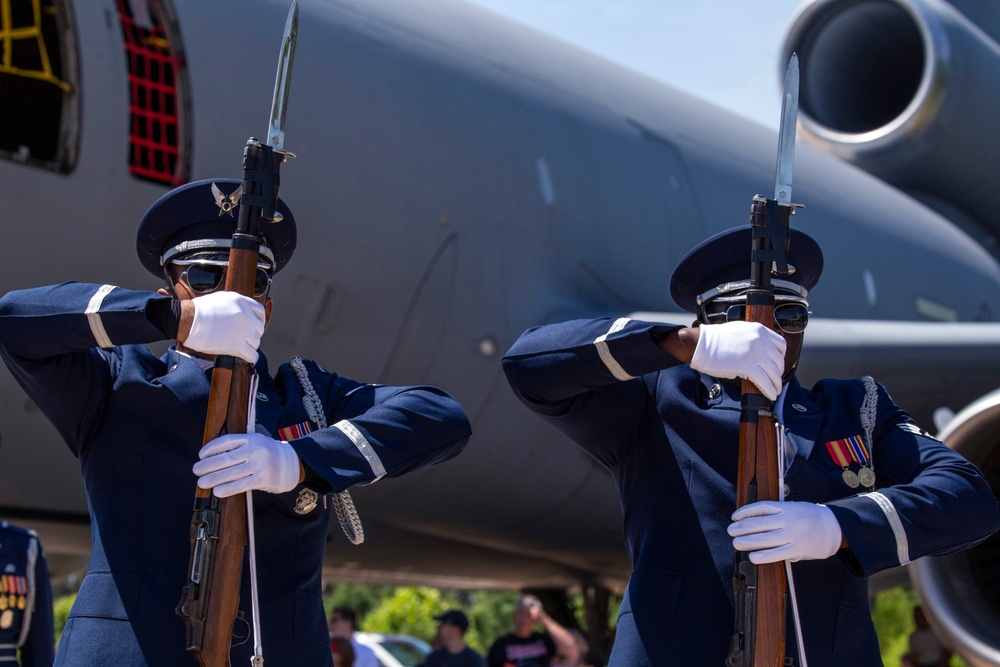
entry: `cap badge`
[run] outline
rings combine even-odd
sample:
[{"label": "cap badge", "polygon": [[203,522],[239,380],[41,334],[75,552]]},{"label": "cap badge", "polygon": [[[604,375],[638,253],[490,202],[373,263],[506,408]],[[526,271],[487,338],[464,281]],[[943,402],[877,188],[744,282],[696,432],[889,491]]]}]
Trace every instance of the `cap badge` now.
[{"label": "cap badge", "polygon": [[212,192],[215,197],[215,204],[220,207],[219,217],[224,213],[233,218],[233,211],[238,204],[242,193],[242,184],[233,193],[228,196],[222,193],[214,182],[211,187]]}]

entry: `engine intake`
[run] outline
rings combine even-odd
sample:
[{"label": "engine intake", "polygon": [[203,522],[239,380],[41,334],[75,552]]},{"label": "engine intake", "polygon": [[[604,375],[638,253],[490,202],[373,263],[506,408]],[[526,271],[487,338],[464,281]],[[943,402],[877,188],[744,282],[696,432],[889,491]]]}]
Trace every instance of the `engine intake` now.
[{"label": "engine intake", "polygon": [[[919,559],[910,566],[910,576],[924,603],[924,608],[938,633],[974,667],[994,667],[1000,664],[1000,534],[995,534],[984,542],[968,550],[947,556]],[[976,401],[960,412],[938,437],[980,468],[989,482],[995,496],[1000,492],[1000,389]]]},{"label": "engine intake", "polygon": [[800,133],[807,140],[935,206],[935,199],[961,211],[993,237],[1000,236],[1000,188],[996,188],[996,173],[1000,158],[1000,134],[995,131],[995,118],[1000,105],[1000,46],[951,5],[941,0],[815,0],[799,8],[784,45],[783,64],[794,51],[799,55],[801,71]]}]

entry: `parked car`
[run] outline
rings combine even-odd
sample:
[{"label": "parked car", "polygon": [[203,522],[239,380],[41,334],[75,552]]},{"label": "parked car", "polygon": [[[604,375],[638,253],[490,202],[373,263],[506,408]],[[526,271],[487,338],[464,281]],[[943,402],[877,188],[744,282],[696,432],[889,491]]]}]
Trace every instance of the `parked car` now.
[{"label": "parked car", "polygon": [[415,637],[402,634],[387,634],[359,632],[354,634],[358,642],[371,648],[374,652],[382,667],[415,667],[422,664],[431,651],[431,647],[425,642]]}]

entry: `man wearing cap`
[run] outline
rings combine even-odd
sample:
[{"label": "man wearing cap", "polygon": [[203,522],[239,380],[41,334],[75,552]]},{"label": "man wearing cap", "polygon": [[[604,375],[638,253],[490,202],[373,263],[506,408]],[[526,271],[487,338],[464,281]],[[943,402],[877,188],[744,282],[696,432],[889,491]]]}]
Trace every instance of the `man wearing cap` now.
[{"label": "man wearing cap", "polygon": [[456,609],[447,611],[433,618],[439,622],[436,633],[435,644],[441,646],[429,655],[423,663],[423,667],[484,667],[483,659],[481,655],[466,645],[464,636],[469,626],[469,621],[466,615],[461,611]]},{"label": "man wearing cap", "polygon": [[[869,607],[867,576],[925,555],[946,553],[970,546],[998,530],[1000,515],[989,487],[976,467],[917,427],[881,386],[870,380],[823,380],[807,390],[793,377],[808,319],[807,293],[819,279],[823,260],[818,245],[804,233],[792,229],[789,262],[798,270],[775,281],[777,333],[741,318],[749,281],[750,227],[719,233],[687,254],[670,280],[673,300],[698,318],[690,328],[624,318],[574,321],[529,329],[502,360],[509,382],[523,403],[580,445],[612,474],[620,491],[626,540],[633,568],[620,613],[610,667],[723,665],[734,630],[732,579],[733,548],[749,552],[752,563],[791,561],[805,655],[810,667],[882,665]],[[750,380],[775,403],[785,482],[785,502],[757,502],[736,510],[741,377]],[[801,665],[792,609],[788,604],[786,665]]]},{"label": "man wearing cap", "polygon": [[[314,362],[297,360],[279,366],[274,376],[257,348],[273,307],[267,294],[272,276],[286,266],[295,248],[295,219],[282,201],[277,206],[284,220],[264,226],[253,299],[222,291],[229,245],[239,213],[239,181],[221,179],[190,183],[165,194],[149,209],[138,227],[137,247],[141,263],[166,285],[154,293],[107,285],[70,283],[9,293],[0,300],[0,354],[17,380],[54,425],[80,463],[88,498],[93,544],[89,567],[61,638],[56,665],[195,665],[194,657],[185,651],[185,627],[175,610],[188,577],[189,533],[196,484],[222,497],[253,490],[261,640],[269,664],[330,665],[332,661],[321,594],[321,571],[330,515],[324,495],[449,459],[463,449],[471,430],[463,410],[449,395],[433,387],[394,387],[360,383],[326,371]],[[255,433],[222,436],[201,447],[213,355],[231,355],[256,365]],[[252,653],[250,577],[244,574],[230,664],[248,665]],[[145,343],[177,340],[161,357],[151,354]]]}]

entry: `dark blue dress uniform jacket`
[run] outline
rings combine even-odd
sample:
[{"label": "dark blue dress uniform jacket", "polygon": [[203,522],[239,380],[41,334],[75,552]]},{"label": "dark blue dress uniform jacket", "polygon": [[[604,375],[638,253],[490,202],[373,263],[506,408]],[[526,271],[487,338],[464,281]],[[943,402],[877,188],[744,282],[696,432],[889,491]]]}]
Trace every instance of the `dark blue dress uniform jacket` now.
[{"label": "dark blue dress uniform jacket", "polygon": [[[196,362],[172,349],[158,359],[142,344],[163,339],[165,334],[149,322],[146,309],[162,295],[98,285],[70,283],[7,294],[0,302],[0,353],[17,379],[54,425],[80,461],[90,509],[93,549],[88,569],[60,642],[56,664],[79,666],[195,665],[195,661],[184,649],[185,627],[174,611],[187,578],[190,522],[197,479],[191,470],[201,446],[210,381]],[[308,468],[306,484],[322,494],[413,470],[455,456],[467,442],[471,429],[462,407],[444,392],[430,387],[395,387],[360,384],[306,363],[308,374],[324,406],[329,427],[289,441]],[[301,486],[283,494],[254,493],[262,641],[267,665],[333,665],[321,594],[321,569],[330,516],[323,503],[305,516],[292,511]],[[257,430],[278,438],[278,429],[307,422],[300,384],[289,364],[282,364],[272,380],[263,354],[258,361]],[[231,650],[232,665],[249,665],[253,641]],[[251,619],[249,577],[244,574],[240,606],[246,620]]]},{"label": "dark blue dress uniform jacket", "polygon": [[[620,492],[626,541],[633,569],[619,617],[610,667],[723,666],[734,627],[732,580],[733,543],[726,530],[735,507],[740,387],[698,373],[661,350],[650,337],[673,328],[624,318],[569,322],[528,330],[502,360],[508,379],[523,402],[582,447],[613,474]],[[909,418],[879,385],[877,420],[873,436],[875,493],[848,488],[824,443],[863,434],[858,411],[866,394],[860,380],[825,380],[806,391],[793,378],[784,401],[784,426],[798,453],[786,473],[787,500],[824,503],[836,514],[850,548],[829,559],[792,564],[808,664],[812,667],[845,667],[882,664],[869,608],[867,576],[927,554],[942,554],[969,546],[997,530],[1000,516],[988,485],[973,464],[910,424]],[[790,612],[787,656],[798,655]]]},{"label": "dark blue dress uniform jacket", "polygon": [[[48,571],[43,550],[35,533],[0,521],[0,667],[51,667],[54,657],[55,647],[52,598]],[[17,655],[20,650],[20,663]]]}]

